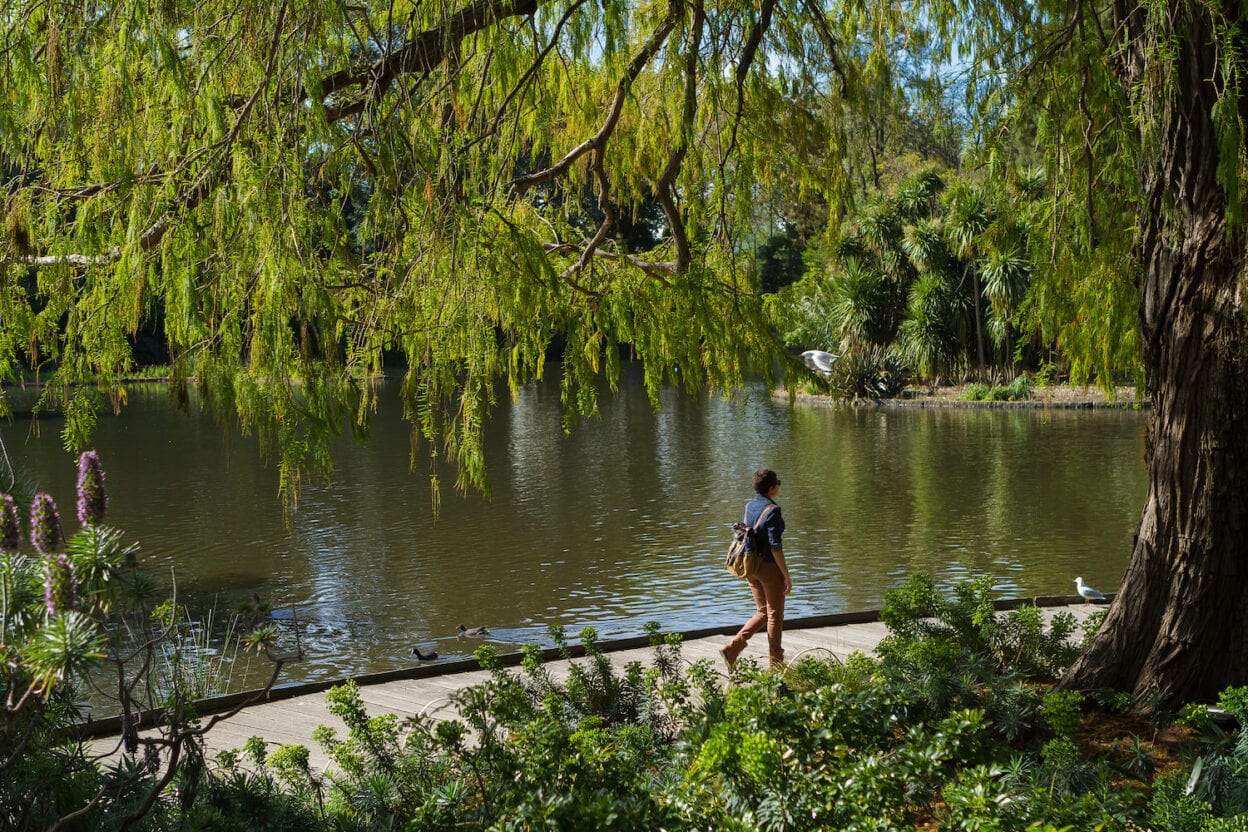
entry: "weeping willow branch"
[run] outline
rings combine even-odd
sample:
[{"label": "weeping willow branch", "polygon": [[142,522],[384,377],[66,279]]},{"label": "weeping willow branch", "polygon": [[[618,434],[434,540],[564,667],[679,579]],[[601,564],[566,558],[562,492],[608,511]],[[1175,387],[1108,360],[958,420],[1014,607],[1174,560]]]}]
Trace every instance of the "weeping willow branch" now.
[{"label": "weeping willow branch", "polygon": [[[198,205],[228,178],[223,160],[219,166],[209,163],[193,183],[180,194],[174,205],[138,236],[138,251],[149,252],[158,247],[180,213]],[[212,146],[219,161],[226,159],[260,96],[274,78],[288,5],[284,0],[278,10],[267,58],[264,77],[242,107],[230,133]],[[119,245],[104,253],[95,255],[65,254],[19,256],[0,260],[0,268],[11,262],[36,268],[66,264],[77,268],[87,268],[111,264],[121,259],[124,249]]]},{"label": "weeping willow branch", "polygon": [[[450,55],[455,44],[510,17],[534,14],[539,6],[537,0],[479,0],[448,19],[443,25],[425,30],[398,49],[363,68],[330,74],[317,87],[322,101],[329,101],[342,92],[359,87],[360,93],[350,101],[325,107],[325,118],[330,124],[360,113],[386,93],[401,76],[431,72]],[[152,171],[139,177],[80,186],[60,192],[63,198],[81,200],[123,187],[167,182],[191,167],[205,153],[214,156],[194,182],[179,192],[168,209],[137,236],[137,251],[147,253],[157,249],[180,216],[196,207],[229,180],[228,155],[262,93],[269,87],[276,75],[287,5],[284,1],[278,12],[263,79],[248,99],[228,104],[238,113],[230,133],[222,140],[188,154],[175,168],[167,172]],[[119,262],[126,250],[119,244],[101,253],[14,254],[0,257],[0,268],[11,264],[35,268],[66,266],[81,270]],[[311,93],[300,87],[290,99],[295,105],[310,100]]]},{"label": "weeping willow branch", "polygon": [[[535,14],[539,5],[537,0],[512,0],[508,3],[497,0],[479,0],[449,18],[443,25],[424,31],[393,52],[379,59],[363,69],[348,70],[330,75],[321,82],[318,93],[326,100],[345,90],[358,87],[363,92],[357,98],[339,105],[325,107],[326,119],[332,122],[363,111],[371,103],[381,98],[399,77],[430,72],[443,63],[455,44],[508,18]],[[310,96],[306,92],[299,96],[300,101]]]},{"label": "weeping willow branch", "polygon": [[575,147],[556,163],[540,171],[513,179],[509,186],[509,193],[514,197],[519,197],[537,185],[552,181],[564,175],[575,161],[591,151],[602,152],[608,144],[622,113],[624,103],[633,83],[642,70],[654,57],[666,41],[678,21],[680,8],[679,0],[671,0],[668,14],[629,64],[618,83],[605,121],[594,135]]},{"label": "weeping willow branch", "polygon": [[725,160],[732,155],[736,147],[738,129],[745,107],[745,81],[763,37],[770,26],[772,15],[776,6],[776,0],[764,0],[760,9],[759,16],[751,30],[735,69],[736,105],[729,141],[724,156]]},{"label": "weeping willow branch", "polygon": [[679,139],[654,187],[655,198],[662,208],[672,235],[676,250],[676,261],[671,265],[673,271],[681,272],[688,268],[691,258],[686,229],[675,203],[672,187],[688,152],[690,139],[696,127],[697,105],[697,70],[702,34],[705,22],[705,6],[698,0],[694,5],[694,17],[689,29],[686,53],[684,101]]},{"label": "weeping willow branch", "polygon": [[[581,249],[581,253],[576,262],[561,274],[563,281],[587,268],[607,235],[616,223],[616,213],[610,199],[610,184],[605,168],[605,151],[619,121],[627,95],[638,75],[653,59],[670,35],[679,20],[681,8],[680,0],[670,0],[668,13],[630,63],[618,83],[606,119],[595,134],[571,150],[560,160],[546,169],[512,180],[508,189],[511,196],[518,197],[540,184],[562,177],[576,161],[587,153],[592,153],[591,170],[598,184],[598,206],[604,217],[592,237]],[[668,217],[673,229],[683,226],[681,218],[674,212]],[[672,270],[667,264],[652,264],[647,271]]]},{"label": "weeping willow branch", "polygon": [[543,65],[558,42],[563,30],[576,12],[580,10],[587,0],[576,0],[565,12],[556,25],[547,43],[539,52],[528,68],[514,85],[497,108],[489,127],[469,143],[469,148],[495,134],[511,104],[518,94],[529,85]]},{"label": "weeping willow branch", "polygon": [[804,0],[804,5],[814,26],[814,30],[823,44],[828,57],[832,64],[832,69],[840,81],[841,87],[840,93],[843,97],[849,93],[849,80],[840,59],[840,46],[828,20],[824,9],[814,0]]},{"label": "weeping willow branch", "polygon": [[[646,273],[664,286],[672,285],[665,277],[673,272],[674,264],[653,261],[634,255],[609,249],[599,248],[595,253],[595,259],[611,260],[626,263]],[[548,243],[543,245],[543,250],[551,254],[570,254],[581,251],[581,246],[569,243]],[[578,284],[571,284],[575,289],[589,296],[600,297],[602,293],[590,290]],[[561,276],[566,282],[570,282],[566,276]]]}]

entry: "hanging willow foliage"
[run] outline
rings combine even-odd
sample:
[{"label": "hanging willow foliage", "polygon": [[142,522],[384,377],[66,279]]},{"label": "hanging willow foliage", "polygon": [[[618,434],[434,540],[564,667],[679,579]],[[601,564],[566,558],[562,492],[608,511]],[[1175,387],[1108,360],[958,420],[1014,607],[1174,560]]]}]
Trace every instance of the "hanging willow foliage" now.
[{"label": "hanging willow foliage", "polygon": [[[564,396],[571,416],[595,410],[595,377],[617,378],[621,349],[641,359],[650,395],[671,379],[691,389],[732,389],[755,360],[776,350],[741,258],[758,189],[782,178],[813,194],[837,188],[836,132],[813,112],[841,100],[852,80],[837,62],[837,28],[815,4],[746,1],[478,0],[461,5],[377,0],[119,0],[72,5],[18,2],[0,16],[0,167],[6,180],[4,237],[0,247],[0,378],[14,379],[22,365],[50,368],[49,395],[61,395],[69,381],[96,380],[122,398],[136,330],[159,321],[171,353],[175,388],[256,432],[279,453],[283,488],[292,497],[308,462],[328,466],[327,439],[347,426],[365,429],[384,355],[404,356],[403,397],[423,454],[455,463],[461,487],[485,487],[480,432],[498,390],[540,377],[551,344],[561,345]],[[98,403],[82,388],[67,411],[66,444],[82,444]],[[618,228],[655,205],[657,244],[632,251]]]},{"label": "hanging willow foliage", "polygon": [[[78,379],[101,380],[119,406],[135,331],[159,321],[173,356],[174,385],[260,433],[280,453],[283,486],[291,495],[308,461],[327,466],[326,437],[348,425],[364,431],[374,397],[369,382],[391,353],[405,357],[404,396],[421,452],[456,463],[462,487],[484,486],[480,431],[496,394],[540,376],[551,344],[562,347],[564,396],[571,415],[594,411],[596,376],[613,382],[625,346],[643,362],[651,395],[668,379],[693,389],[734,387],[751,361],[776,349],[744,265],[764,193],[784,192],[840,206],[857,137],[844,135],[847,115],[887,78],[887,59],[899,41],[930,37],[932,60],[968,60],[967,100],[983,118],[970,132],[988,172],[1044,167],[1051,206],[1029,239],[1038,267],[1022,321],[1060,344],[1080,376],[1106,376],[1138,362],[1139,217],[1166,216],[1178,207],[1163,193],[1143,195],[1140,174],[1169,143],[1162,131],[1172,90],[1207,93],[1216,133],[1214,193],[1234,233],[1242,235],[1246,178],[1243,9],[1207,0],[1092,3],[1060,0],[441,0],[108,0],[71,4],[14,0],[0,12],[0,167],[5,183],[0,260],[0,378],[15,379],[22,364],[50,368],[53,392]],[[80,388],[67,411],[67,443],[80,444],[99,404]],[[1193,78],[1177,56],[1195,38],[1219,57],[1214,70]],[[641,246],[621,227],[645,224],[658,240]]]}]

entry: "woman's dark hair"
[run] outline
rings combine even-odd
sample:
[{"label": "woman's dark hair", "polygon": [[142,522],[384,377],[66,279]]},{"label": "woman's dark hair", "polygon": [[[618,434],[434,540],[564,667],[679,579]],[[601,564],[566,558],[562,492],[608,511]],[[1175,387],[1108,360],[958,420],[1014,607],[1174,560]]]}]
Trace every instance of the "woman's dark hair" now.
[{"label": "woman's dark hair", "polygon": [[753,473],[753,488],[758,494],[765,495],[776,485],[779,483],[779,478],[775,471],[767,468],[760,468]]}]

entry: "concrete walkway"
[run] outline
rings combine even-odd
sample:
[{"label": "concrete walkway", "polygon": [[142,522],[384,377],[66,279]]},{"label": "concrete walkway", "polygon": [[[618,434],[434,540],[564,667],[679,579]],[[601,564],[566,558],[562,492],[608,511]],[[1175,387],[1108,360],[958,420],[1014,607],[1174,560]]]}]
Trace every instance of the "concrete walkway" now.
[{"label": "concrete walkway", "polygon": [[[296,743],[309,747],[311,766],[324,771],[329,761],[311,735],[319,725],[329,725],[345,736],[345,725],[327,709],[324,692],[331,683],[271,690],[269,701],[251,705],[215,726],[207,735],[206,747],[211,758],[217,751],[241,747],[249,737],[260,736],[272,747]],[[453,692],[489,679],[489,672],[478,669],[474,660],[425,665],[400,671],[357,678],[363,701],[371,716],[389,712],[404,717],[419,715],[450,718],[456,715],[449,697]],[[831,655],[843,660],[855,651],[871,653],[888,631],[875,612],[822,617],[787,622],[784,635],[786,658],[793,662],[807,655]],[[687,664],[709,658],[718,670],[723,670],[718,651],[726,640],[726,628],[708,635],[706,630],[688,634],[681,646],[681,657]],[[629,639],[601,645],[618,670],[634,660],[649,665],[654,651],[640,639]],[[1072,612],[1080,622],[1100,607],[1069,603],[1070,599],[1034,599],[1060,602],[1043,608],[1046,619],[1063,610]],[[116,754],[119,743],[116,731],[95,730],[94,749],[101,754]],[[765,667],[768,658],[765,633],[752,638],[741,660],[753,659]],[[569,662],[554,658],[547,665],[553,677],[562,681],[567,675]],[[218,712],[235,707],[222,699]],[[302,687],[316,688],[312,692],[300,693]],[[207,705],[199,710],[204,714],[211,708]]]}]

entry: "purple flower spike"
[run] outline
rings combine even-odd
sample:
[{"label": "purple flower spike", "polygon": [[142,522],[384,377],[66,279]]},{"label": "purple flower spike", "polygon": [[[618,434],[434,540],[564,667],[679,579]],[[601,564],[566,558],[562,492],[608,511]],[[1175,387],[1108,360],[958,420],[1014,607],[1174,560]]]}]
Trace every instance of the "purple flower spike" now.
[{"label": "purple flower spike", "polygon": [[14,500],[10,494],[1,494],[0,499],[0,550],[11,552],[16,552],[20,545],[20,523],[17,508]]},{"label": "purple flower spike", "polygon": [[59,516],[54,500],[47,493],[38,493],[34,498],[31,509],[31,542],[37,552],[45,556],[58,550],[63,540]]},{"label": "purple flower spike", "polygon": [[62,552],[54,556],[50,555],[45,558],[45,604],[48,614],[52,615],[74,609],[76,602],[76,594],[75,581],[72,566],[66,554]]},{"label": "purple flower spike", "polygon": [[97,452],[92,450],[80,454],[77,487],[78,500],[77,505],[77,517],[82,525],[96,525],[103,521],[107,509],[108,499],[104,487],[104,476]]}]

